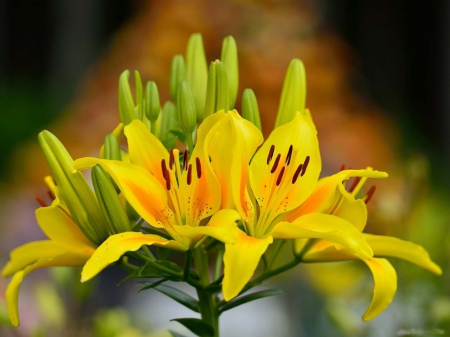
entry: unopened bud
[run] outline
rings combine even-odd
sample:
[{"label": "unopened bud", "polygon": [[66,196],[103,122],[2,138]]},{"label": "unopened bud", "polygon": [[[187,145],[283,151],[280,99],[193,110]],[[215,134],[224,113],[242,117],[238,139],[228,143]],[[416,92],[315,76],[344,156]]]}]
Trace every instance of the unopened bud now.
[{"label": "unopened bud", "polygon": [[287,71],[284,82],[275,126],[277,127],[287,123],[294,119],[297,112],[304,113],[306,96],[306,75],[303,63],[298,59],[293,59],[290,64]]},{"label": "unopened bud", "polygon": [[207,93],[205,107],[204,115],[204,119],[208,117],[208,116],[221,110],[228,111],[230,107],[229,88],[227,73],[224,64],[218,60],[212,62],[210,66],[208,77]]},{"label": "unopened bud", "polygon": [[177,109],[178,119],[180,126],[181,130],[185,133],[192,133],[195,129],[197,124],[196,119],[196,113],[194,99],[190,87],[186,81],[183,81],[180,85],[178,92],[177,99]]},{"label": "unopened bud", "polygon": [[245,89],[243,93],[242,100],[242,117],[254,124],[261,132],[262,130],[259,111],[258,105],[255,94],[252,89]]},{"label": "unopened bud", "polygon": [[229,95],[230,102],[229,109],[233,109],[236,101],[239,83],[238,62],[238,55],[236,42],[232,36],[227,36],[223,41],[221,53],[221,60],[225,67],[228,79]]},{"label": "unopened bud", "polygon": [[141,77],[138,71],[136,69],[135,71],[135,83],[136,99],[136,103],[135,112],[138,119],[141,120],[143,119],[144,110],[143,101],[143,87]]},{"label": "unopened bud", "polygon": [[130,73],[127,69],[120,75],[119,82],[119,92],[118,96],[120,120],[124,125],[128,125],[132,120],[136,119],[135,105],[133,99],[129,83],[129,77]]},{"label": "unopened bud", "polygon": [[184,59],[182,55],[176,55],[173,59],[171,64],[170,77],[170,95],[173,101],[175,102],[177,98],[177,91],[179,86],[182,81],[186,80],[186,67],[184,61]]},{"label": "unopened bud", "polygon": [[145,94],[145,113],[148,119],[149,119],[153,126],[158,118],[161,109],[158,89],[155,82],[147,82]]}]

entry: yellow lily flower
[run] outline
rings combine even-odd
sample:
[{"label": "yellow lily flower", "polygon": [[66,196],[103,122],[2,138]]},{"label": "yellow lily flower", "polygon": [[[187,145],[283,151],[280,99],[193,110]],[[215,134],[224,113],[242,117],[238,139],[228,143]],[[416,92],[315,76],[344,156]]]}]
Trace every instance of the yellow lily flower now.
[{"label": "yellow lily flower", "polygon": [[[84,169],[99,164],[111,175],[130,204],[150,225],[167,232],[174,240],[167,240],[157,235],[144,234],[139,232],[128,232],[110,236],[97,250],[85,266],[82,273],[82,282],[92,278],[109,264],[119,259],[125,252],[138,250],[142,245],[157,245],[181,251],[186,251],[201,243],[207,235],[224,242],[236,242],[236,231],[229,229],[236,227],[237,215],[228,210],[218,212],[221,202],[220,185],[212,170],[210,161],[205,151],[211,141],[208,132],[216,122],[217,116],[212,115],[198,129],[196,147],[188,160],[188,151],[185,151],[182,164],[177,148],[168,152],[157,138],[151,134],[142,122],[135,120],[125,127],[125,135],[128,141],[130,163],[94,158],[83,158],[75,161],[75,169]],[[214,215],[206,226],[200,221]],[[221,220],[224,216],[228,219],[235,219],[230,222]]]},{"label": "yellow lily flower", "polygon": [[[9,315],[12,324],[17,327],[20,323],[18,309],[18,298],[20,286],[25,276],[32,271],[41,268],[56,266],[82,266],[91,256],[95,250],[96,246],[88,239],[85,236],[73,220],[65,204],[61,202],[58,196],[58,190],[50,177],[46,177],[46,181],[55,198],[51,206],[41,207],[36,210],[36,216],[38,224],[49,240],[37,241],[25,244],[13,250],[10,255],[10,260],[2,271],[2,276],[7,277],[13,274],[14,275],[6,290],[6,302]],[[41,204],[45,205],[39,197]]]},{"label": "yellow lily flower", "polygon": [[[245,230],[235,229],[238,233],[238,241],[234,243],[226,243],[224,258],[225,267],[223,285],[224,300],[228,301],[237,296],[253,275],[262,255],[274,239],[291,239],[308,238],[325,239],[339,244],[363,259],[370,259],[373,253],[363,236],[351,223],[340,217],[316,212],[302,211],[301,207],[306,202],[316,187],[321,169],[321,160],[316,130],[308,110],[303,113],[298,113],[292,121],[276,128],[262,146],[255,152],[263,140],[261,132],[251,123],[241,118],[236,111],[218,113],[218,127],[214,137],[220,138],[220,142],[212,141],[213,148],[208,149],[214,171],[222,185],[222,208],[235,208],[244,222]],[[361,175],[373,177],[386,177],[386,173],[373,171],[361,171]]]},{"label": "yellow lily flower", "polygon": [[[442,269],[431,260],[427,251],[419,245],[392,237],[367,234],[362,234],[372,249],[375,257],[368,259],[362,259],[372,272],[374,280],[374,291],[372,301],[369,307],[363,315],[363,320],[368,321],[380,314],[391,302],[395,294],[397,286],[397,278],[395,270],[392,266],[384,257],[391,257],[400,258],[415,264],[438,275],[442,275]],[[365,178],[361,178],[360,171],[346,170],[329,177],[325,178],[320,181],[315,191],[303,207],[311,211],[324,212],[344,219],[353,224],[358,231],[362,232],[367,221],[367,213],[366,204],[373,193],[374,186],[370,189],[368,195],[362,199],[355,198],[358,192],[365,182]],[[309,262],[342,261],[362,258],[340,245],[326,240],[318,240],[308,247],[306,240],[299,240],[296,244],[296,251],[305,251],[302,255],[302,262]],[[356,177],[354,182],[347,192],[344,182],[351,177]],[[332,196],[327,199],[321,198],[322,195]]]}]

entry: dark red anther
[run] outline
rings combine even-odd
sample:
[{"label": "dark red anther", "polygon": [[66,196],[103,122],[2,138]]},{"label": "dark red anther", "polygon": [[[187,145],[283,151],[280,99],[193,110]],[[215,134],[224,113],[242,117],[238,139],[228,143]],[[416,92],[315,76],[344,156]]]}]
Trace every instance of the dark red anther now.
[{"label": "dark red anther", "polygon": [[271,170],[272,175],[276,170],[278,166],[280,159],[281,155],[279,154],[278,154]]},{"label": "dark red anther", "polygon": [[343,171],[345,168],[345,164],[342,164],[339,170],[339,172]]},{"label": "dark red anther", "polygon": [[267,159],[267,165],[269,165],[269,164],[272,159],[275,147],[274,145],[271,145]]},{"label": "dark red anther", "polygon": [[286,157],[285,163],[288,167],[290,163],[293,150],[293,146],[291,145],[290,145],[287,156]]},{"label": "dark red anther", "polygon": [[284,172],[285,170],[285,166],[283,166],[280,172],[276,182],[276,186],[279,186],[283,177]]},{"label": "dark red anther", "polygon": [[183,159],[184,163],[183,165],[183,169],[186,170],[188,166],[188,163],[189,151],[186,149],[184,153],[184,157]]},{"label": "dark red anther", "polygon": [[367,203],[368,205],[368,203],[371,199],[376,189],[376,186],[374,185],[372,185],[369,190],[366,196],[364,201],[366,205]]},{"label": "dark red anther", "polygon": [[171,176],[167,175],[166,182],[166,188],[169,192],[171,188],[171,182],[170,177]]},{"label": "dark red anther", "polygon": [[41,199],[39,195],[36,195],[35,197],[38,203],[43,207],[47,207],[48,205]]},{"label": "dark red anther", "polygon": [[51,177],[53,182],[56,187],[57,185],[57,184],[56,180],[52,177]]},{"label": "dark red anther", "polygon": [[47,192],[49,196],[52,201],[56,199],[56,198],[52,191],[51,190],[47,190],[49,191]]},{"label": "dark red anther", "polygon": [[170,151],[169,162],[169,166],[170,170],[172,170],[174,161],[174,149],[171,149]]},{"label": "dark red anther", "polygon": [[169,175],[168,174],[167,170],[166,163],[165,159],[162,159],[161,164],[161,166],[162,174],[165,180],[167,180]]},{"label": "dark red anther", "polygon": [[187,184],[190,185],[192,181],[192,164],[189,164],[187,176]]},{"label": "dark red anther", "polygon": [[361,177],[356,177],[353,182],[350,188],[349,187],[349,192],[353,192],[356,187],[360,181],[361,179]]},{"label": "dark red anther", "polygon": [[296,170],[293,176],[292,183],[292,184],[296,184],[295,183],[297,180],[299,176],[302,171],[303,167],[303,164],[300,164]]},{"label": "dark red anther", "polygon": [[301,175],[302,176],[304,175],[307,169],[308,165],[310,161],[310,156],[308,156],[304,159],[306,160],[304,161],[302,170]]},{"label": "dark red anther", "polygon": [[202,174],[202,172],[200,160],[197,156],[196,159],[196,167],[197,175],[198,179],[200,179]]}]

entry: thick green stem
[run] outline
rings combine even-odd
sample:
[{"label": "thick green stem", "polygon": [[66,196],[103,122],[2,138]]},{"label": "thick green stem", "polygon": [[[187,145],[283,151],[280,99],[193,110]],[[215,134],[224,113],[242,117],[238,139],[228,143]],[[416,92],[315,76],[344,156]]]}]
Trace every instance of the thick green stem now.
[{"label": "thick green stem", "polygon": [[191,153],[193,152],[194,148],[193,140],[192,137],[192,133],[186,133],[186,145],[188,149],[190,152]]}]

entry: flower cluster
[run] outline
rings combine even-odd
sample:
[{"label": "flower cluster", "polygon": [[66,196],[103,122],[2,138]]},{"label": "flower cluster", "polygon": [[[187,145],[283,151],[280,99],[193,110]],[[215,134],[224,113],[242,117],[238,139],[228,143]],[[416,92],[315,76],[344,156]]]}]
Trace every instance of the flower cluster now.
[{"label": "flower cluster", "polygon": [[[218,318],[221,313],[243,303],[279,293],[271,290],[264,290],[248,296],[242,294],[266,279],[302,263],[360,259],[371,269],[375,283],[372,302],[363,316],[364,321],[374,318],[388,306],[396,292],[396,272],[384,257],[401,258],[437,274],[442,272],[421,246],[395,238],[362,233],[367,221],[367,204],[376,190],[372,187],[361,193],[368,178],[386,178],[388,174],[368,168],[359,170],[342,168],[336,175],[320,178],[321,160],[316,129],[310,113],[305,107],[305,70],[300,60],[293,60],[287,71],[275,128],[264,142],[256,97],[252,90],[245,88],[242,98],[242,117],[234,108],[238,91],[238,65],[236,44],[231,36],[224,40],[221,58],[207,67],[201,36],[194,33],[188,44],[185,61],[182,55],[174,56],[170,76],[170,100],[161,108],[158,89],[154,82],[147,82],[145,89],[137,71],[134,99],[129,84],[129,72],[125,71],[119,78],[119,108],[121,124],[106,138],[98,158],[82,158],[74,161],[56,137],[45,130],[38,137],[53,176],[45,178],[54,199],[49,207],[39,198],[42,206],[36,212],[38,223],[50,240],[28,243],[11,252],[11,260],[3,270],[3,277],[14,275],[6,294],[9,314],[13,325],[19,325],[18,304],[19,287],[25,275],[35,269],[52,266],[84,266],[80,281],[88,281],[112,263],[130,272],[128,278],[154,279],[144,287],[160,291],[202,315],[202,320],[178,320],[199,335],[218,336]],[[180,252],[186,257],[182,267],[166,257],[157,259],[154,253],[157,247]],[[168,280],[188,283],[197,289],[198,300],[164,284]],[[292,260],[275,267],[275,259],[284,243],[292,243]],[[93,190],[79,170],[91,169]],[[215,256],[215,265],[211,272],[209,259]],[[123,135],[127,141],[126,151],[121,147]]]}]

